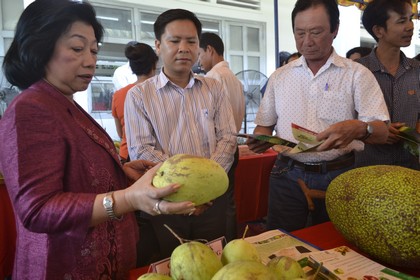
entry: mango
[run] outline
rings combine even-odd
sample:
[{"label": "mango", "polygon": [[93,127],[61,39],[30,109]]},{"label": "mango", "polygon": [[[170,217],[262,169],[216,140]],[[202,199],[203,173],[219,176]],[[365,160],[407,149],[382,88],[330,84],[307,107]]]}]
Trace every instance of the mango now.
[{"label": "mango", "polygon": [[148,273],[143,275],[136,279],[139,280],[172,280],[172,278],[168,276],[162,274],[154,273]]},{"label": "mango", "polygon": [[299,262],[290,257],[286,256],[277,256],[269,261],[266,266],[276,275],[278,280],[293,280],[299,278],[305,278],[305,273],[303,269],[300,265]]},{"label": "mango", "polygon": [[215,273],[222,268],[222,264],[218,256],[213,251],[211,248],[204,244],[196,241],[193,241],[184,243],[175,248],[170,257],[170,267],[171,277],[176,280],[211,280]]},{"label": "mango", "polygon": [[420,268],[420,172],[415,170],[397,166],[378,165],[358,168],[348,171],[336,177],[329,185],[326,194],[326,208],[332,222],[338,231],[350,242],[369,255],[371,259],[398,266],[412,268]]},{"label": "mango", "polygon": [[178,154],[169,158],[161,165],[153,179],[153,185],[158,188],[167,186],[172,183],[178,183],[182,185],[180,189],[175,193],[168,196],[164,197],[165,200],[175,202],[186,201],[190,201],[194,203],[198,206],[213,200],[226,192],[229,182],[228,176],[222,166],[215,161],[207,158],[183,154]]},{"label": "mango", "polygon": [[230,263],[226,265],[221,269],[213,276],[212,280],[223,280],[227,279],[232,280],[244,280],[248,279],[269,280],[277,280],[276,276],[264,265],[261,262],[245,260],[246,261],[237,261]]},{"label": "mango", "polygon": [[249,242],[243,239],[235,239],[228,242],[224,248],[223,248],[221,260],[224,265],[233,262],[241,260],[251,260],[259,262],[261,261],[260,256],[255,246]]}]

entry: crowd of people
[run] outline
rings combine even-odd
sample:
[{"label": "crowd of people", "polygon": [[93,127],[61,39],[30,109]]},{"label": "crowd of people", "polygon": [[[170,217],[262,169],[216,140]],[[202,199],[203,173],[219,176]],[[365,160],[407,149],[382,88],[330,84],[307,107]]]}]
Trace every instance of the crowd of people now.
[{"label": "crowd of people", "polygon": [[[130,42],[125,49],[129,78],[119,82],[120,86],[113,96],[112,112],[122,144],[118,154],[110,137],[73,98],[75,92],[86,90],[94,75],[97,58],[104,31],[91,4],[85,1],[59,0],[35,0],[23,12],[18,21],[15,36],[4,58],[3,69],[7,80],[22,91],[6,109],[0,121],[0,171],[3,175],[16,217],[17,241],[13,279],[126,279],[130,270],[170,256],[179,241],[165,226],[187,240],[201,239],[212,240],[225,235],[227,242],[237,237],[234,192],[234,172],[239,159],[236,135],[241,128],[245,102],[240,81],[233,74],[224,58],[224,43],[216,33],[202,33],[202,24],[193,12],[182,9],[170,9],[160,14],[154,24],[155,48],[140,42]],[[284,149],[277,157],[269,178],[267,229],[281,229],[292,231],[329,220],[324,198],[313,198],[315,209],[310,209],[301,184],[313,190],[324,191],[335,177],[353,168],[380,164],[397,165],[420,170],[419,157],[407,151],[398,136],[400,127],[408,126],[420,133],[420,61],[405,56],[401,49],[410,45],[414,30],[411,0],[373,0],[367,5],[362,17],[363,25],[377,43],[373,49],[353,48],[343,58],[334,51],[333,42],[339,31],[339,10],[336,0],[297,0],[291,15],[297,53],[280,52],[280,64],[268,81],[256,118],[254,134],[276,135],[293,142],[292,123],[316,132],[320,144],[314,151],[296,154]],[[163,161],[174,155],[183,153],[213,159],[224,168],[230,179],[229,191],[209,203],[197,206],[190,202],[170,202],[161,199],[183,187],[175,183],[159,189],[153,187],[152,178]],[[270,143],[249,139],[246,144],[257,154],[273,147]],[[206,75],[195,75],[192,70],[197,60]],[[158,59],[162,65],[161,72],[156,72]]]}]

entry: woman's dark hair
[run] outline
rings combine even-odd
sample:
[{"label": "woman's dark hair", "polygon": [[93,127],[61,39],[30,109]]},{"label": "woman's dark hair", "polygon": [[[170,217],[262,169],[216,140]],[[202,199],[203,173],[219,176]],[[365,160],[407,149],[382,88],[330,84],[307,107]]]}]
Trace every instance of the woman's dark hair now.
[{"label": "woman's dark hair", "polygon": [[295,23],[294,21],[297,14],[298,13],[306,10],[312,7],[320,5],[324,6],[329,16],[330,26],[330,32],[332,33],[338,28],[339,22],[339,12],[338,5],[336,1],[337,0],[297,0],[297,1],[294,8],[292,12],[292,27],[294,31]]},{"label": "woman's dark hair", "polygon": [[208,32],[206,32],[201,34],[199,42],[199,47],[203,49],[206,49],[209,45],[214,48],[217,54],[219,55],[223,55],[224,53],[224,44],[222,40],[217,34]]},{"label": "woman's dark hair", "polygon": [[377,41],[379,40],[372,30],[375,25],[382,27],[386,30],[387,29],[386,22],[389,18],[389,12],[393,11],[399,14],[399,15],[403,15],[405,11],[405,5],[407,4],[412,5],[410,0],[374,0],[368,4],[362,15],[362,22],[365,28],[372,37]]},{"label": "woman's dark hair", "polygon": [[294,58],[298,59],[299,58],[303,55],[302,54],[298,52],[293,52],[295,53],[290,54],[287,58],[285,62],[285,64],[287,64],[293,60],[290,59]]},{"label": "woman's dark hair", "polygon": [[373,48],[365,47],[359,46],[361,47],[355,47],[347,51],[346,56],[346,58],[350,58],[351,55],[355,53],[359,53],[361,56],[362,57],[369,55]]},{"label": "woman's dark hair", "polygon": [[25,89],[45,76],[45,68],[52,56],[55,48],[56,43],[61,36],[70,29],[71,25],[77,21],[82,21],[92,26],[98,43],[101,42],[104,31],[102,25],[98,22],[94,8],[87,2],[83,0],[36,0],[29,5],[22,13],[17,24],[14,38],[9,49],[6,54],[3,63],[3,69],[6,77],[9,82],[21,89]]},{"label": "woman's dark hair", "polygon": [[164,33],[166,25],[171,22],[177,20],[189,20],[193,22],[196,28],[198,37],[200,38],[202,30],[202,25],[198,18],[197,18],[195,14],[187,10],[181,9],[172,9],[166,11],[159,15],[154,24],[154,28],[155,38],[158,40],[160,40],[163,33]]},{"label": "woman's dark hair", "polygon": [[146,75],[156,68],[157,60],[158,62],[158,57],[152,47],[146,44],[137,42],[133,43],[127,45],[125,49],[125,55],[129,61],[130,68],[131,68],[134,74],[138,76],[142,75]]}]

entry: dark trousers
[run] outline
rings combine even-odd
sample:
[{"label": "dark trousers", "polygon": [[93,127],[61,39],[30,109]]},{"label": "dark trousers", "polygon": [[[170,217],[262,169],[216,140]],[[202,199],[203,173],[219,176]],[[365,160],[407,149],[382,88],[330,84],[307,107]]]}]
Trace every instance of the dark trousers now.
[{"label": "dark trousers", "polygon": [[239,150],[237,147],[234,157],[234,161],[228,173],[229,182],[229,186],[227,191],[228,199],[228,206],[226,214],[227,223],[227,227],[225,235],[226,241],[228,242],[234,239],[238,238],[237,233],[236,205],[234,196],[235,192],[234,188],[235,182],[235,173],[239,160]]},{"label": "dark trousers", "polygon": [[332,180],[337,176],[344,172],[353,168],[353,166],[323,173],[305,172],[302,168],[294,166],[290,166],[278,158],[274,165],[270,176],[269,185],[269,193],[267,229],[282,229],[290,232],[296,230],[312,225],[318,224],[329,220],[325,205],[325,199],[314,199],[315,211],[309,211],[306,198],[297,182],[299,178],[303,180],[309,188],[319,190],[325,191]]}]

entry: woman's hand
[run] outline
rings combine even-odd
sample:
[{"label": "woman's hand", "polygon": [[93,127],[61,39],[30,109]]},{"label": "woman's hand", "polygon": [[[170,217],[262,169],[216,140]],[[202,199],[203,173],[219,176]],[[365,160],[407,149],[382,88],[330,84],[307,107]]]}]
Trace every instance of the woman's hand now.
[{"label": "woman's hand", "polygon": [[126,201],[131,204],[134,209],[143,211],[152,215],[165,214],[190,214],[196,210],[195,206],[191,201],[179,202],[171,202],[163,200],[159,203],[158,202],[164,197],[177,191],[181,186],[177,184],[171,184],[162,188],[157,188],[152,185],[152,180],[161,164],[161,162],[149,170],[139,179],[126,189],[125,194]]}]

